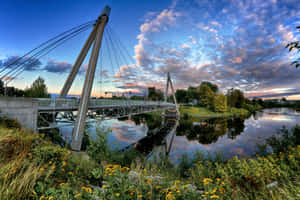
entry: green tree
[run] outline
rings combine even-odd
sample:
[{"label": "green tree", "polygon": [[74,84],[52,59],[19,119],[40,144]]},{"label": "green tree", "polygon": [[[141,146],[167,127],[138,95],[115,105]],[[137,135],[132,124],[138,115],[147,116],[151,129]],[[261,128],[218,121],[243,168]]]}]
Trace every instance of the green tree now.
[{"label": "green tree", "polygon": [[149,99],[154,101],[156,100],[160,101],[164,99],[164,95],[163,94],[160,90],[156,90],[156,88],[154,87],[149,87],[148,90],[148,97]]},{"label": "green tree", "polygon": [[189,86],[191,87],[188,87],[187,94],[188,102],[193,102],[194,99],[199,100],[199,91],[198,93],[197,88],[193,87]]},{"label": "green tree", "polygon": [[210,87],[205,84],[201,85],[200,84],[199,94],[200,98],[199,96],[199,105],[202,106],[206,107],[210,109],[213,107],[213,103],[214,95],[215,95],[213,91],[212,91]]},{"label": "green tree", "polygon": [[144,98],[145,97],[141,96],[133,95],[135,96],[131,96],[130,99],[133,100],[144,100]]},{"label": "green tree", "polygon": [[155,87],[149,87],[148,90],[148,98],[152,100],[156,99],[155,98],[155,89],[156,91]]},{"label": "green tree", "polygon": [[228,90],[226,95],[227,97],[227,105],[230,107],[242,108],[244,105],[245,99],[242,91],[238,90],[239,89],[235,89],[231,88],[233,89]]},{"label": "green tree", "polygon": [[235,91],[235,96],[237,100],[236,103],[235,107],[238,108],[242,108],[244,105],[245,100],[243,92],[237,89]]},{"label": "green tree", "polygon": [[0,80],[0,95],[4,95],[4,84],[2,80]]},{"label": "green tree", "polygon": [[214,98],[213,103],[213,108],[215,112],[226,112],[227,110],[227,104],[226,97],[222,94],[218,94],[220,95],[216,95]]},{"label": "green tree", "polygon": [[[295,49],[297,51],[298,51],[299,54],[300,50],[300,41],[294,41],[296,42],[292,42],[286,45],[286,48],[288,48],[290,52]],[[300,57],[299,57],[294,61],[292,63],[293,66],[294,64],[297,69],[300,65]],[[298,31],[300,31],[300,26],[297,26]]]},{"label": "green tree", "polygon": [[189,101],[187,94],[189,93],[185,90],[177,89],[179,90],[176,90],[175,96],[177,101],[180,103],[188,103]]},{"label": "green tree", "polygon": [[25,95],[26,97],[43,98],[48,98],[51,96],[48,94],[47,87],[43,78],[39,77],[32,83],[31,87],[25,90]]},{"label": "green tree", "polygon": [[215,93],[219,92],[218,91],[218,86],[217,85],[207,81],[205,81],[201,83],[200,88],[202,84],[203,85],[208,85],[206,86],[210,87],[211,90]]}]

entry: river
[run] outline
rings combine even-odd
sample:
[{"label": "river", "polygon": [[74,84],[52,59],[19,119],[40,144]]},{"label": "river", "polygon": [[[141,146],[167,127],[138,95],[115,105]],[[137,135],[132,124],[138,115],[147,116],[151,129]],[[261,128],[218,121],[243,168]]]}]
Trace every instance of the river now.
[{"label": "river", "polygon": [[234,156],[243,157],[252,157],[258,149],[256,144],[265,144],[265,139],[273,136],[281,127],[291,128],[297,124],[300,124],[300,113],[290,108],[272,108],[259,111],[247,118],[200,118],[196,120],[184,119],[180,120],[176,129],[176,132],[164,133],[162,138],[153,136],[150,140],[147,140],[147,136],[155,135],[156,132],[163,127],[163,123],[161,117],[157,116],[143,115],[135,116],[130,120],[126,119],[116,120],[118,119],[105,120],[98,124],[94,124],[88,129],[92,136],[96,133],[96,126],[101,130],[108,130],[108,142],[113,149],[122,149],[146,137],[144,140],[142,149],[146,149],[145,155],[150,156],[156,155],[161,152],[167,153],[171,161],[176,163],[184,154],[191,158],[197,152],[201,151],[205,154],[209,154],[213,156],[218,153],[222,154],[224,158],[230,158]]}]

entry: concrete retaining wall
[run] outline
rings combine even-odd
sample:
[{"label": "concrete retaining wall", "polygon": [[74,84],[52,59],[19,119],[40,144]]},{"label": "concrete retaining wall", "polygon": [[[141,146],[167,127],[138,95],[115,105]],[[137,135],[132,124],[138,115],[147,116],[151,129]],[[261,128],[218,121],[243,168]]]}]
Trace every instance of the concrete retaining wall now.
[{"label": "concrete retaining wall", "polygon": [[23,127],[36,131],[37,130],[37,126],[38,106],[38,101],[34,99],[30,98],[22,98],[0,97],[0,116],[6,116],[9,118],[16,118]]}]

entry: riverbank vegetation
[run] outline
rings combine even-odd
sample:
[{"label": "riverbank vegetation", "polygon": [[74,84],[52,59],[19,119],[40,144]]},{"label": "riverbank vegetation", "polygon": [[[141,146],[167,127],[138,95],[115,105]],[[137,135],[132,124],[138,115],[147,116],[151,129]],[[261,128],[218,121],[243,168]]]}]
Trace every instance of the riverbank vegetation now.
[{"label": "riverbank vegetation", "polygon": [[[257,100],[252,101],[244,97],[243,92],[237,89],[231,89],[227,91],[226,96],[218,92],[218,86],[209,82],[203,82],[197,87],[190,87],[186,90],[176,90],[176,98],[180,104],[186,106],[181,108],[182,114],[189,114],[194,116],[211,115],[224,115],[245,114],[248,112],[252,113],[263,108],[262,107]],[[194,106],[192,107],[186,107],[188,106]]]},{"label": "riverbank vegetation", "polygon": [[191,117],[216,117],[221,116],[223,117],[237,115],[248,115],[249,113],[249,111],[245,109],[241,108],[231,108],[226,111],[222,112],[214,112],[204,107],[192,106],[180,106],[180,111],[181,115]]},{"label": "riverbank vegetation", "polygon": [[[1,127],[0,132],[0,199],[45,199],[49,200],[60,199],[166,199],[290,199],[299,199],[300,191],[299,177],[300,163],[300,146],[297,142],[285,144],[287,139],[272,139],[272,144],[286,147],[279,150],[279,148],[269,155],[246,159],[233,158],[226,161],[218,157],[209,159],[198,153],[192,161],[183,156],[181,163],[175,166],[163,155],[158,159],[147,161],[136,152],[121,153],[116,151],[111,151],[107,144],[106,133],[98,132],[97,137],[87,148],[86,153],[73,153],[69,150],[53,144],[49,139],[26,130],[17,128],[9,128]],[[292,140],[299,137],[299,128],[295,128],[289,135],[293,134]]]}]

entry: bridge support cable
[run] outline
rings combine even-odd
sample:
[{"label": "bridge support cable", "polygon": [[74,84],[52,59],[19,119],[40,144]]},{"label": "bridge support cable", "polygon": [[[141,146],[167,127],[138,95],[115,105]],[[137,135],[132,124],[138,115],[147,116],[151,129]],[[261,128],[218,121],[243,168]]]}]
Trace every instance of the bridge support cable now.
[{"label": "bridge support cable", "polygon": [[128,64],[130,63],[134,64],[132,63],[136,63],[135,62],[133,58],[130,54],[128,50],[124,44],[122,42],[119,36],[113,29],[109,24],[108,26],[108,30],[109,30],[112,37],[115,38],[115,39],[119,45],[120,49],[124,51],[126,54],[126,56],[124,56],[130,60],[127,60]]},{"label": "bridge support cable", "polygon": [[[16,66],[16,67],[10,70],[3,75],[2,75],[1,79],[5,81],[11,82],[13,80],[24,71],[25,71],[27,67],[35,64],[40,60],[38,59],[46,55],[56,48],[72,38],[83,32],[88,29],[92,26],[92,24],[88,24],[86,25],[81,27],[67,34],[55,41],[42,48],[42,49],[35,53],[31,56],[24,60],[19,60],[19,62]],[[9,77],[11,78],[6,78]]]},{"label": "bridge support cable", "polygon": [[[125,83],[129,83],[133,81],[133,75],[129,73],[127,75],[126,70],[121,70],[123,65],[124,66],[132,66],[135,62],[124,45],[123,44],[118,36],[113,30],[109,24],[108,25],[106,31],[109,33],[105,36],[109,44],[109,54],[112,54],[114,58],[113,60],[116,64],[117,65],[117,69],[116,74],[115,78],[118,78],[121,82]],[[115,74],[114,67],[113,69],[113,73]]]},{"label": "bridge support cable", "polygon": [[16,68],[12,69],[4,74],[1,78],[2,80],[3,78],[4,77],[11,76],[11,74],[18,70],[19,70],[26,67],[28,61],[30,61],[30,58],[36,58],[36,57],[41,55],[42,53],[46,51],[50,48],[63,41],[65,41],[69,39],[75,34],[80,32],[80,31],[84,30],[91,25],[86,25],[88,26],[81,27],[81,28],[74,31],[62,37],[48,45],[33,55],[26,59],[22,62],[17,65]]},{"label": "bridge support cable", "polygon": [[35,55],[35,57],[30,57],[35,59],[30,62],[25,64],[24,64],[17,70],[10,75],[10,78],[6,79],[4,78],[5,83],[6,85],[18,77],[22,72],[26,70],[26,66],[35,65],[39,60],[41,58],[45,56],[55,49],[63,44],[67,41],[73,38],[83,32],[90,28],[91,27],[84,27],[86,28],[82,29],[74,34],[68,37],[63,39],[56,43],[42,50]]},{"label": "bridge support cable", "polygon": [[20,61],[27,56],[28,56],[36,50],[47,44],[52,41],[76,29],[78,29],[84,26],[89,25],[95,23],[95,20],[93,20],[88,22],[87,22],[80,25],[72,28],[62,33],[57,35],[50,39],[45,42],[42,43],[36,47],[31,50],[27,52],[22,56],[18,58],[17,58],[13,61],[5,66],[4,68],[0,70],[0,74],[1,73],[10,67],[16,64]]},{"label": "bridge support cable", "polygon": [[72,137],[71,148],[76,151],[80,151],[81,147],[84,129],[86,115],[88,108],[88,104],[93,84],[94,77],[98,58],[103,36],[105,25],[107,24],[109,17],[110,11],[110,7],[106,6],[99,17],[95,26],[96,31],[96,35],[94,41],[94,43],[89,62],[88,68],[85,79],[84,85],[82,90],[78,113],[73,131]]}]

